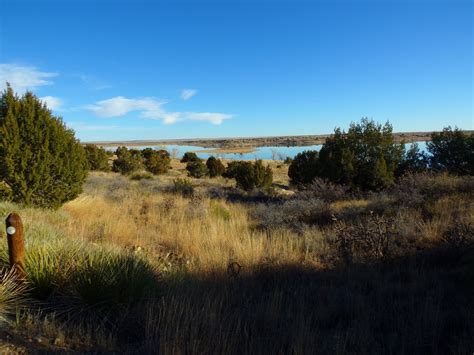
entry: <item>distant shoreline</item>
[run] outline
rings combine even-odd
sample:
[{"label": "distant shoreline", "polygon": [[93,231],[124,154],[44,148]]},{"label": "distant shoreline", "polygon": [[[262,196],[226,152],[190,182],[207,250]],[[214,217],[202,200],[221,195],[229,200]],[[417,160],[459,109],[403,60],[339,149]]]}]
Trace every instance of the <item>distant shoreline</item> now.
[{"label": "distant shoreline", "polygon": [[[246,148],[250,149],[265,146],[307,146],[324,144],[326,139],[332,135],[330,133],[325,135],[308,135],[286,136],[260,137],[246,137],[224,138],[201,138],[179,139],[149,140],[134,140],[112,141],[104,141],[82,142],[84,144],[92,144],[104,147],[131,146],[150,146],[183,145],[195,146],[207,148],[219,148],[224,149]],[[401,132],[394,133],[395,141],[398,142],[404,141],[408,143],[426,141],[430,141],[432,132]],[[466,130],[465,133],[473,133],[474,131]]]}]

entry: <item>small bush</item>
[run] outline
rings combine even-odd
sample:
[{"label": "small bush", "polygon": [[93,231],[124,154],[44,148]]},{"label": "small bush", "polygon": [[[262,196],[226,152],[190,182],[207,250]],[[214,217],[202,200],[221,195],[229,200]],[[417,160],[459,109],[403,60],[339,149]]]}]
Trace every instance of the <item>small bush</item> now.
[{"label": "small bush", "polygon": [[270,188],[273,181],[273,173],[271,169],[267,164],[266,168],[261,160],[254,161],[256,162],[240,161],[230,162],[223,176],[227,178],[235,178],[238,187],[243,189],[249,191],[255,188]]},{"label": "small bush", "polygon": [[171,161],[169,153],[165,150],[154,150],[150,148],[145,148],[147,149],[142,150],[142,154],[144,161],[144,165],[146,170],[155,175],[164,174],[170,169],[170,165]]},{"label": "small bush", "polygon": [[196,153],[192,152],[186,152],[183,156],[181,160],[180,161],[181,163],[185,163],[193,161],[196,161],[201,160],[197,157]]},{"label": "small bush", "polygon": [[182,179],[178,178],[178,179],[173,180],[173,192],[176,193],[180,194],[185,197],[189,197],[193,196],[194,192],[194,189],[192,184],[190,180],[188,179]]},{"label": "small bush", "polygon": [[415,174],[409,173],[399,178],[396,185],[393,186],[390,191],[399,204],[407,206],[418,207],[425,209],[427,202],[436,200],[446,195],[453,194],[467,194],[472,195],[474,190],[474,178],[467,176],[458,176],[450,175],[446,173],[438,174],[431,172]]},{"label": "small bush", "polygon": [[201,178],[206,176],[209,172],[207,167],[200,159],[198,160],[192,161],[188,161],[186,168],[187,172],[188,170],[188,175],[195,178]]},{"label": "small bush", "polygon": [[318,173],[319,164],[318,161],[319,153],[316,151],[304,151],[304,152],[297,154],[291,162],[289,167],[288,174],[293,185],[308,184],[312,182],[316,177]]},{"label": "small bush", "polygon": [[237,183],[237,187],[239,187],[245,190],[252,190],[255,186],[254,180],[255,181],[253,165],[252,162],[240,161],[238,162],[233,162],[233,164],[229,164],[228,169],[225,175],[235,179]]},{"label": "small bush", "polygon": [[84,146],[87,157],[89,169],[93,171],[104,171],[106,172],[111,170],[109,163],[109,156],[107,152],[104,148],[96,146],[92,144],[87,144]]},{"label": "small bush", "polygon": [[228,163],[225,171],[222,176],[229,179],[235,179],[235,178],[237,175],[238,170],[240,169],[243,162],[241,161],[232,161]]},{"label": "small bush", "polygon": [[280,203],[264,204],[259,204],[252,213],[255,219],[259,221],[259,226],[267,230],[282,227],[286,227],[298,232],[303,232],[306,226],[319,225],[325,225],[331,222],[332,215],[330,207],[327,203],[319,199],[301,199],[293,198]]},{"label": "small bush", "polygon": [[0,200],[4,201],[8,201],[11,200],[12,196],[12,190],[4,181],[0,181]]},{"label": "small bush", "polygon": [[442,240],[446,243],[448,247],[455,249],[463,249],[464,251],[471,247],[474,247],[474,226],[467,222],[459,221],[443,233]]},{"label": "small bush", "polygon": [[118,147],[115,153],[117,157],[113,163],[112,171],[120,173],[126,175],[134,172],[142,168],[142,156],[140,151],[134,149],[130,150],[126,147]]},{"label": "small bush", "polygon": [[323,179],[319,178],[315,178],[311,183],[302,187],[302,190],[297,194],[301,198],[315,198],[320,199],[327,202],[332,202],[348,198],[350,196],[348,192],[349,188],[343,185],[335,184]]},{"label": "small bush", "polygon": [[217,159],[211,155],[206,162],[206,165],[209,171],[209,175],[212,179],[214,177],[221,176],[225,171],[225,167],[221,161],[220,159]]},{"label": "small bush", "polygon": [[149,180],[153,179],[153,175],[151,173],[147,172],[135,172],[130,175],[130,179],[133,180],[137,181],[142,180]]}]

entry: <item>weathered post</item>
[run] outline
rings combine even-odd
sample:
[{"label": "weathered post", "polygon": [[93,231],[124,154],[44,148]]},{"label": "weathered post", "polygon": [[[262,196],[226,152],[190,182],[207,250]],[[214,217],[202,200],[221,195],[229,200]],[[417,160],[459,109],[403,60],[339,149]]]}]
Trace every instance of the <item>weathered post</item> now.
[{"label": "weathered post", "polygon": [[6,228],[8,245],[9,253],[9,260],[11,268],[14,268],[16,273],[20,277],[25,277],[25,257],[24,234],[23,225],[22,221],[20,217],[17,213],[11,213],[6,220]]}]

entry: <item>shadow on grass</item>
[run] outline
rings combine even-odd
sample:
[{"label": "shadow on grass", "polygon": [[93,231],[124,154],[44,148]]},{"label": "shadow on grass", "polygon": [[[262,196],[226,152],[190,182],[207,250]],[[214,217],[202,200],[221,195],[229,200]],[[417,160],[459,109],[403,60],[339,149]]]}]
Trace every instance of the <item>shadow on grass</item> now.
[{"label": "shadow on grass", "polygon": [[318,270],[301,265],[265,265],[249,270],[244,264],[239,273],[206,275],[183,273],[159,277],[140,259],[130,255],[126,257],[85,257],[79,264],[83,266],[72,273],[70,282],[59,295],[52,294],[43,304],[45,312],[59,314],[71,335],[75,334],[81,326],[113,338],[116,345],[98,352],[117,351],[122,353],[203,354],[379,354],[471,354],[474,347],[474,254],[472,248],[458,249],[438,248],[420,251],[414,255],[381,262],[344,266]]},{"label": "shadow on grass", "polygon": [[341,353],[370,354],[392,353],[401,354],[470,354],[474,348],[473,252],[462,254],[432,249],[416,255],[387,262],[317,271],[294,265],[270,266],[245,274],[245,267],[238,277],[216,276],[206,278],[186,276],[180,279],[164,280],[165,295],[159,299],[148,301],[139,313],[147,315],[140,322],[144,344],[138,347],[140,353],[155,353],[268,354],[318,353],[327,354]]}]

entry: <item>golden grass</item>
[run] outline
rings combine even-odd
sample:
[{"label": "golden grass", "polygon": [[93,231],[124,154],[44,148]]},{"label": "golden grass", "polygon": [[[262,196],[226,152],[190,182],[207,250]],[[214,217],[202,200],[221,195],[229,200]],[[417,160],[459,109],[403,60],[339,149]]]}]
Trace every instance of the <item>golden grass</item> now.
[{"label": "golden grass", "polygon": [[365,199],[361,199],[357,200],[346,200],[336,201],[330,204],[331,209],[335,212],[340,212],[344,210],[351,209],[362,209],[366,208],[369,204],[369,201]]},{"label": "golden grass", "polygon": [[247,207],[240,204],[231,204],[223,201],[204,198],[188,199],[169,193],[160,193],[144,195],[138,183],[127,181],[127,193],[119,202],[108,197],[106,188],[117,175],[101,173],[95,176],[103,179],[100,186],[87,190],[79,198],[64,205],[62,210],[71,216],[64,228],[64,234],[85,241],[111,243],[127,247],[139,247],[153,256],[163,256],[172,252],[185,263],[190,271],[211,272],[224,272],[231,262],[237,262],[245,268],[253,268],[268,260],[278,259],[281,263],[301,262],[306,259],[304,241],[292,232],[284,229],[277,231],[269,238],[265,232],[256,230],[252,226]]},{"label": "golden grass", "polygon": [[[30,311],[22,319],[21,327],[23,334],[40,334],[79,350],[98,346],[112,352],[118,349],[123,352],[144,342],[144,352],[183,353],[229,353],[242,351],[242,343],[251,353],[309,353],[326,344],[323,353],[369,352],[379,345],[372,336],[382,328],[383,346],[391,352],[422,352],[428,349],[417,340],[430,343],[430,349],[456,349],[460,354],[471,348],[468,304],[460,304],[452,290],[462,290],[461,278],[452,276],[451,264],[435,269],[411,259],[412,241],[422,247],[438,243],[444,231],[460,221],[474,222],[473,198],[470,193],[447,195],[413,207],[398,204],[396,196],[383,194],[360,199],[336,201],[327,206],[333,212],[340,214],[343,222],[349,224],[364,216],[375,206],[395,219],[402,247],[407,249],[405,258],[390,260],[391,264],[379,263],[342,265],[330,263],[337,249],[334,225],[310,224],[294,232],[290,224],[280,223],[292,210],[282,214],[266,212],[279,224],[288,227],[258,229],[258,206],[208,198],[202,192],[209,186],[232,186],[234,182],[223,179],[191,179],[197,193],[191,199],[166,191],[176,176],[185,177],[184,165],[173,159],[173,170],[164,176],[155,177],[151,180],[135,181],[115,173],[91,173],[82,195],[56,211],[27,208],[4,202],[0,204],[0,212],[5,215],[18,208],[24,221],[30,255],[44,255],[34,251],[53,250],[61,256],[52,261],[67,261],[66,275],[84,264],[77,254],[64,247],[77,243],[87,255],[131,255],[120,251],[126,248],[133,252],[147,254],[145,259],[132,254],[133,261],[145,260],[153,272],[158,271],[161,275],[149,283],[158,287],[154,296],[126,305],[129,309],[112,315],[120,320],[117,330],[98,325],[94,317],[82,326],[48,317]],[[133,272],[129,278],[119,279],[110,293],[111,283],[93,283],[85,296],[106,293],[112,298],[123,293],[120,281],[127,283],[136,279]],[[59,265],[49,261],[45,270],[51,286],[68,295]],[[243,266],[238,278],[224,276],[233,261]],[[295,211],[304,218],[316,205],[293,204]],[[467,334],[460,337],[445,319],[456,319]],[[138,334],[139,342],[128,344],[124,334]],[[286,171],[288,166],[268,161],[274,170]],[[428,338],[432,329],[441,329],[442,338]],[[95,270],[100,276],[105,264],[100,264]],[[402,329],[394,342],[391,337]],[[281,208],[278,202],[268,208]],[[73,306],[79,300],[74,293]]]}]

